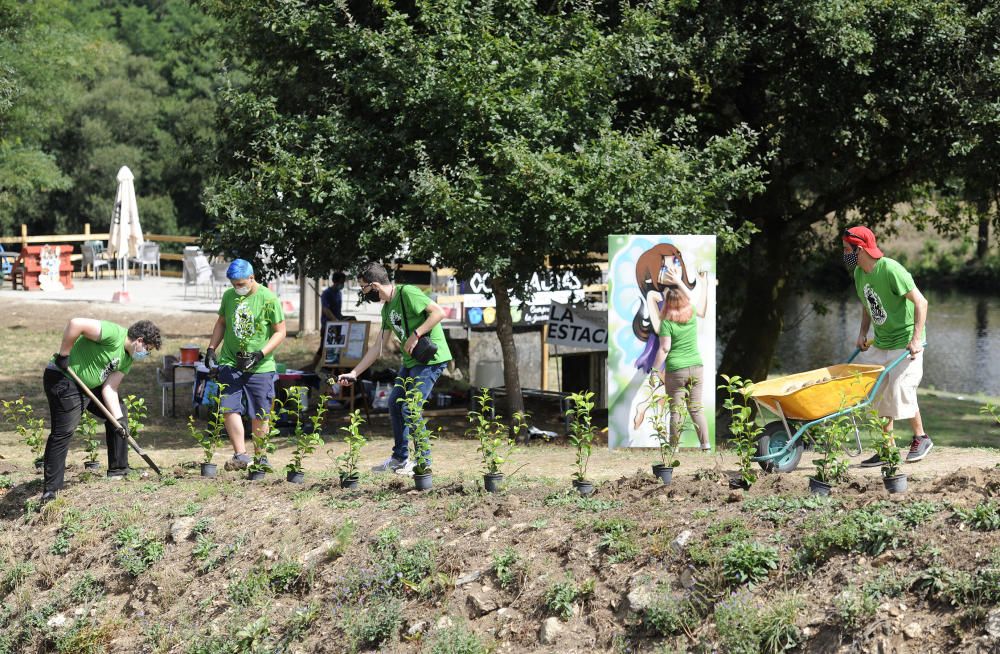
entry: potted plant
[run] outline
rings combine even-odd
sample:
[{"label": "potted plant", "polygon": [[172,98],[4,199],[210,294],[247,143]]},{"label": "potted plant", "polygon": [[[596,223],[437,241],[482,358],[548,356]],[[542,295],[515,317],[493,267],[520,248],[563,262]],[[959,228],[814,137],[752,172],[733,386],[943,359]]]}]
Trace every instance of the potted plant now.
[{"label": "potted plant", "polygon": [[85,470],[98,470],[101,464],[97,461],[98,457],[99,440],[97,438],[97,434],[100,424],[96,418],[86,411],[82,415],[78,430],[83,439],[86,457],[84,463]]},{"label": "potted plant", "polygon": [[891,433],[885,429],[888,422],[888,418],[879,417],[875,411],[869,411],[867,422],[870,428],[877,429],[878,436],[875,448],[878,457],[884,462],[881,468],[881,473],[884,486],[890,494],[905,492],[907,488],[907,475],[898,473],[902,462],[900,451],[895,443]]},{"label": "potted plant", "polygon": [[753,388],[753,381],[736,376],[721,375],[725,383],[717,388],[727,391],[727,397],[722,407],[730,412],[730,430],[733,445],[739,458],[739,475],[730,479],[730,487],[748,490],[757,479],[753,459],[757,451],[757,440],[764,429],[755,422],[750,399]]},{"label": "potted plant", "polygon": [[814,460],[816,471],[813,477],[809,477],[809,489],[813,494],[822,495],[830,495],[833,485],[845,481],[848,476],[849,463],[844,456],[844,447],[849,431],[853,428],[853,424],[847,415],[841,415],[817,426],[813,432],[817,434],[816,443],[817,450],[822,454],[821,458]]},{"label": "potted plant", "polygon": [[45,444],[44,425],[44,418],[34,418],[34,408],[21,397],[16,400],[2,402],[2,411],[5,420],[14,426],[16,431],[31,451],[36,472],[41,472],[44,460],[43,456]]},{"label": "potted plant", "polygon": [[573,476],[574,485],[581,496],[590,496],[594,490],[593,483],[586,478],[588,464],[592,449],[594,430],[591,417],[591,413],[595,405],[593,401],[594,393],[590,391],[572,393],[569,398],[572,407],[567,413],[571,418],[569,440],[576,450],[575,466],[576,470]]},{"label": "potted plant", "polygon": [[652,464],[653,473],[665,485],[671,483],[673,469],[681,464],[676,456],[684,423],[685,412],[681,409],[682,422],[676,434],[671,434],[670,416],[671,412],[672,400],[668,398],[658,376],[654,373],[650,375],[647,382],[650,388],[650,412],[648,420],[659,443],[660,462]]},{"label": "potted plant", "polygon": [[430,443],[436,437],[435,433],[427,427],[427,421],[422,412],[425,402],[423,395],[420,389],[422,383],[412,378],[397,379],[397,384],[404,390],[404,396],[397,400],[406,406],[405,420],[409,429],[409,435],[412,451],[414,483],[417,490],[429,490],[432,486],[432,471],[430,465]]},{"label": "potted plant", "polygon": [[[361,450],[367,441],[360,431],[360,427],[364,422],[359,408],[350,414],[350,424],[339,429],[345,433],[344,440],[348,449],[342,454],[336,457],[341,488],[352,489],[358,485],[360,476],[358,466]],[[328,450],[329,455],[333,450]]]},{"label": "potted plant", "polygon": [[200,466],[200,473],[202,477],[215,478],[217,473],[217,465],[211,462],[215,451],[222,441],[222,435],[225,428],[224,418],[227,411],[221,404],[225,384],[219,383],[219,391],[210,397],[210,401],[213,405],[207,427],[203,430],[196,427],[194,417],[189,415],[188,424],[189,432],[203,449],[203,460]]},{"label": "potted plant", "polygon": [[307,391],[306,387],[294,386],[288,389],[288,398],[287,403],[295,413],[296,417],[293,435],[293,442],[294,446],[291,462],[286,465],[286,481],[293,483],[302,484],[304,480],[303,458],[311,454],[324,443],[321,433],[324,416],[327,411],[326,404],[330,397],[324,395],[320,396],[316,413],[310,417],[310,428],[307,432],[303,427],[301,416],[302,410],[302,398]]},{"label": "potted plant", "polygon": [[248,351],[250,342],[258,332],[267,326],[267,316],[272,314],[272,307],[270,302],[266,303],[259,315],[255,317],[252,312],[241,306],[248,296],[239,296],[237,300],[237,307],[234,313],[234,321],[233,330],[239,344],[239,350],[236,354],[238,370],[244,370],[251,360],[252,352]]},{"label": "potted plant", "polygon": [[477,451],[481,452],[484,471],[483,477],[485,490],[492,493],[497,492],[504,478],[501,468],[516,450],[516,437],[526,425],[525,416],[519,412],[514,414],[514,421],[509,431],[500,417],[495,415],[491,407],[491,397],[488,389],[482,388],[481,394],[474,396],[480,408],[469,412],[468,419],[472,425],[471,432],[479,441],[480,445]]},{"label": "potted plant", "polygon": [[[254,453],[248,468],[248,480],[255,481],[264,479],[266,473],[273,472],[273,468],[270,466],[268,456],[276,451],[277,446],[271,439],[281,433],[276,425],[278,421],[279,412],[273,408],[268,415],[268,429],[262,433],[253,435]],[[280,406],[280,402],[275,403]]]}]

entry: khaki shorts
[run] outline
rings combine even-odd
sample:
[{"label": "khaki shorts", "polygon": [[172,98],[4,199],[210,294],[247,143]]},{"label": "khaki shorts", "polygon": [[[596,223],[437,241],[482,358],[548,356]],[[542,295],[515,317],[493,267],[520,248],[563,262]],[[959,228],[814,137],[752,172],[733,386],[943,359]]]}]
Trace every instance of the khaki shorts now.
[{"label": "khaki shorts", "polygon": [[[883,381],[873,405],[881,417],[888,417],[896,420],[914,418],[919,410],[917,399],[917,390],[923,375],[923,351],[912,360],[908,356],[893,368]],[[905,349],[883,350],[872,347],[860,353],[854,363],[888,366],[907,350]]]}]

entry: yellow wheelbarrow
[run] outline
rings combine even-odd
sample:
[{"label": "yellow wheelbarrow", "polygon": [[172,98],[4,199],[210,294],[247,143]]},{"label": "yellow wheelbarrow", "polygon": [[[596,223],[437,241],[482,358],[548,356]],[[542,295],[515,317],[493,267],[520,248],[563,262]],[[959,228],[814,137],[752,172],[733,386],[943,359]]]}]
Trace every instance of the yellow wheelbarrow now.
[{"label": "yellow wheelbarrow", "polygon": [[854,414],[872,402],[889,372],[910,354],[906,351],[886,367],[851,363],[861,350],[857,348],[846,363],[767,380],[753,385],[751,396],[760,409],[766,409],[780,419],[767,423],[758,439],[758,452],[754,460],[766,471],[790,472],[797,467],[804,449],[804,436],[811,427],[849,413],[854,426],[856,449],[848,452],[852,456],[860,455],[862,448],[859,426]]}]

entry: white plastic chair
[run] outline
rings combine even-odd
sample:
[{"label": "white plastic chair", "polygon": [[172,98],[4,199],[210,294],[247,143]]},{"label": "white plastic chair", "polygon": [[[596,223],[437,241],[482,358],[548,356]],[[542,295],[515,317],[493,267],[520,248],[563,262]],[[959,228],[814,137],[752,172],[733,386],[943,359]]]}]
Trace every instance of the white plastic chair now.
[{"label": "white plastic chair", "polygon": [[187,298],[187,291],[189,286],[194,285],[197,298],[199,295],[198,290],[199,286],[211,284],[212,278],[212,268],[207,257],[203,254],[199,248],[185,248],[183,263],[183,269],[184,297]]},{"label": "white plastic chair", "polygon": [[138,265],[140,273],[140,278],[144,278],[144,273],[147,266],[151,269],[151,274],[155,270],[156,275],[160,277],[160,248],[158,243],[154,242],[144,242],[140,256],[130,259],[130,263],[134,263]]}]

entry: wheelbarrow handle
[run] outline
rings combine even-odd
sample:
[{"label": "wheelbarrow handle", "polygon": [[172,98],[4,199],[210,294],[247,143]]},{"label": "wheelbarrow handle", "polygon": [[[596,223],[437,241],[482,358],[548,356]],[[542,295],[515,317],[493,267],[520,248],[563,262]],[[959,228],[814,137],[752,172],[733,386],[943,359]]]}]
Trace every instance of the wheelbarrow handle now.
[{"label": "wheelbarrow handle", "polygon": [[[908,350],[901,354],[898,358],[886,367],[885,369],[886,373],[897,365],[910,354]],[[852,363],[855,358],[860,354],[862,348],[856,348],[847,360],[847,363]],[[925,340],[921,345],[926,348],[927,343]]]}]

